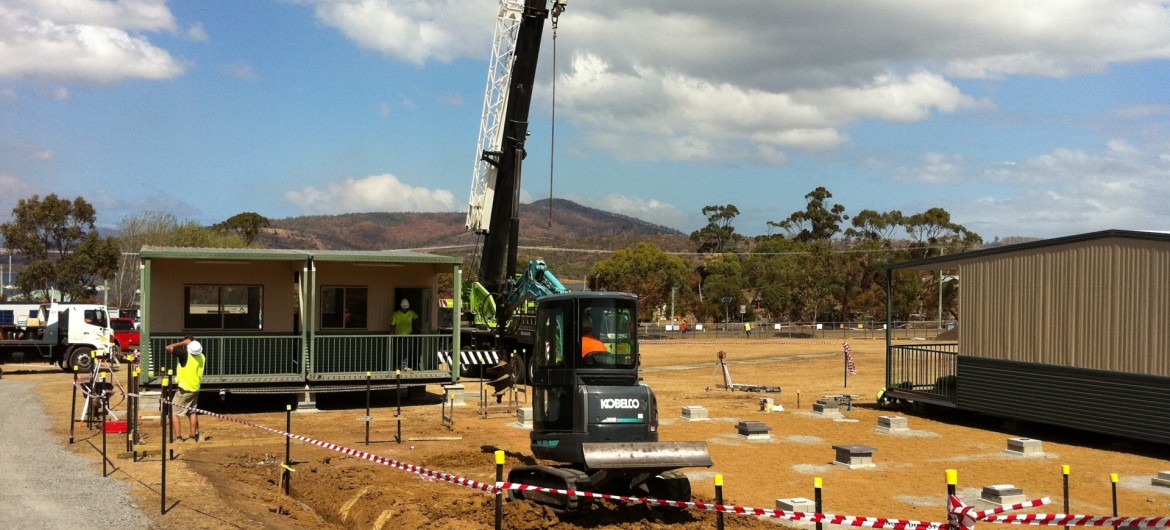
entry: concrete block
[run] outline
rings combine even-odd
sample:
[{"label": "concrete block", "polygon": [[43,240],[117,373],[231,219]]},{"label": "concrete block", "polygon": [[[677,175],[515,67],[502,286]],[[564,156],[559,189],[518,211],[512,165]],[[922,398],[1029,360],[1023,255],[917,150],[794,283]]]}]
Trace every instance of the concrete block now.
[{"label": "concrete block", "polygon": [[138,401],[139,418],[143,420],[156,420],[161,418],[161,392],[157,390],[151,390],[149,391],[140,391]]},{"label": "concrete block", "polygon": [[532,428],[533,418],[533,411],[532,407],[522,407],[517,409],[517,422],[522,426]]},{"label": "concrete block", "polygon": [[883,416],[878,416],[878,421],[875,429],[881,432],[895,432],[908,431],[908,421],[906,417],[882,415]]},{"label": "concrete block", "polygon": [[1008,506],[1028,501],[1025,497],[1022,489],[1010,484],[1002,484],[998,485],[983,486],[981,493],[980,500],[996,507]]},{"label": "concrete block", "polygon": [[738,434],[746,437],[750,440],[767,439],[771,439],[770,431],[772,429],[762,422],[746,420],[738,422],[736,426]]},{"label": "concrete block", "polygon": [[833,448],[836,452],[833,464],[846,466],[850,469],[872,468],[877,466],[873,462],[873,455],[877,450],[876,448],[863,445],[849,444],[851,445],[834,445]]},{"label": "concrete block", "polygon": [[1044,455],[1041,440],[1020,437],[1016,438],[1007,438],[1007,449],[1003,452],[1018,456],[1040,456]]},{"label": "concrete block", "polygon": [[682,418],[688,421],[705,421],[709,420],[708,412],[706,408],[702,406],[693,406],[686,406],[682,408]]},{"label": "concrete block", "polygon": [[465,387],[461,384],[445,384],[441,386],[444,390],[444,396],[451,406],[466,406],[465,396]]},{"label": "concrete block", "polygon": [[813,405],[813,412],[818,415],[825,417],[839,418],[843,417],[840,411],[840,407],[838,402],[834,400],[818,400]]},{"label": "concrete block", "polygon": [[[795,498],[779,499],[775,499],[775,509],[788,512],[816,513],[815,502],[812,500],[800,497]],[[784,526],[810,530],[815,528],[816,524],[808,521],[797,521],[783,520]]]},{"label": "concrete block", "polygon": [[1162,471],[1158,473],[1158,476],[1151,479],[1151,485],[1158,486],[1170,488],[1170,471]]}]

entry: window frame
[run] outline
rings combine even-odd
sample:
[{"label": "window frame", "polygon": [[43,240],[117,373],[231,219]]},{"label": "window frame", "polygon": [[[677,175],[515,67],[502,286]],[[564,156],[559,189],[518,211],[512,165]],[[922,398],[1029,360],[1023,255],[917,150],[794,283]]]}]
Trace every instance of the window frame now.
[{"label": "window frame", "polygon": [[[369,330],[369,285],[322,285],[320,289],[320,298],[318,318],[320,331]],[[343,312],[348,309],[353,317],[351,323],[346,324]],[[351,302],[350,291],[362,291],[360,301],[356,296]],[[327,293],[329,291],[340,291],[339,296],[330,297]]]},{"label": "window frame", "polygon": [[[234,331],[263,331],[263,285],[257,284],[186,284],[184,288],[183,328],[191,330]],[[193,290],[203,290],[210,289],[215,290],[215,309],[204,313],[193,312]],[[225,302],[225,290],[242,289],[245,296],[244,313],[232,313],[225,308],[229,306],[239,306],[239,302],[233,303]],[[214,303],[208,301],[201,304],[206,306]],[[195,292],[199,296],[207,294]],[[227,299],[233,293],[229,291]]]}]

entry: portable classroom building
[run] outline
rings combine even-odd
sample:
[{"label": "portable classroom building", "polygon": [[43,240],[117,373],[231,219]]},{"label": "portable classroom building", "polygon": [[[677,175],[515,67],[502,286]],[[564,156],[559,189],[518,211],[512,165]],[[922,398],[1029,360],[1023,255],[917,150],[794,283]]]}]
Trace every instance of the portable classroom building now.
[{"label": "portable classroom building", "polygon": [[886,397],[933,403],[1000,417],[1013,418],[1162,443],[1170,441],[1170,233],[1108,230],[896,264],[887,266],[887,293],[891,292],[896,270],[930,270],[956,272],[960,282],[958,342],[949,344],[893,344],[887,333]]},{"label": "portable classroom building", "polygon": [[[396,370],[403,369],[402,379],[412,384],[452,381],[458,374],[439,363],[437,351],[458,349],[459,324],[443,330],[438,327],[439,275],[452,274],[454,292],[460,292],[460,258],[403,251],[331,251],[323,250],[179,248],[146,246],[141,250],[143,383],[157,386],[163,373],[174,367],[175,358],[166,354],[165,347],[189,334],[200,340],[208,357],[203,385],[208,389],[272,386],[300,389],[365,381],[367,371],[378,381],[393,378]],[[419,316],[419,332],[409,335],[391,335],[391,315],[404,298]]]}]

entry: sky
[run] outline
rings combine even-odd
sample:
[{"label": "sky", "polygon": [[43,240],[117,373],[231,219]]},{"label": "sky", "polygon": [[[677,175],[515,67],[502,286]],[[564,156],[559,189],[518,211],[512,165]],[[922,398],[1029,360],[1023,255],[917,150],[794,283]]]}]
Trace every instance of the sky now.
[{"label": "sky", "polygon": [[[1170,6],[1165,0],[940,0],[909,2],[858,0],[572,0],[554,30],[546,24],[524,166],[522,199],[562,198],[689,232],[705,225],[704,206],[736,205],[736,231],[749,236],[777,232],[768,225],[804,208],[806,194],[823,185],[850,215],[866,210],[918,213],[938,206],[989,242],[1000,236],[1055,237],[1107,229],[1170,230]],[[0,0],[0,222],[9,220],[17,200],[35,195],[81,196],[96,207],[101,228],[151,210],[210,225],[246,211],[272,218],[378,211],[464,212],[469,201],[498,0]]]}]

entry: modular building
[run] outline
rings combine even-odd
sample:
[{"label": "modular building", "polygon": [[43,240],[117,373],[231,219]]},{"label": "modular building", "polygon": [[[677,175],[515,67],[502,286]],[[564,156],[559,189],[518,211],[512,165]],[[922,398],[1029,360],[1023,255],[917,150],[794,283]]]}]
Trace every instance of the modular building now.
[{"label": "modular building", "polygon": [[887,333],[886,397],[941,405],[1006,418],[1013,418],[1162,443],[1170,443],[1170,233],[1109,230],[896,264],[887,266],[887,293],[896,281],[918,281],[920,275],[896,274],[900,271],[944,271],[959,278],[957,342],[938,344],[894,344]]},{"label": "modular building", "polygon": [[[453,292],[460,292],[460,258],[405,251],[358,251],[178,248],[145,246],[140,252],[142,293],[141,315],[143,383],[154,387],[177,360],[164,347],[190,334],[202,343],[207,359],[203,384],[206,389],[283,388],[293,391],[365,382],[367,371],[378,381],[399,377],[413,385],[454,381],[459,372],[439,362],[438,351],[458,351],[459,322],[439,327],[440,277],[453,277]],[[412,334],[392,334],[391,315],[405,299],[418,317],[417,329]]]}]

